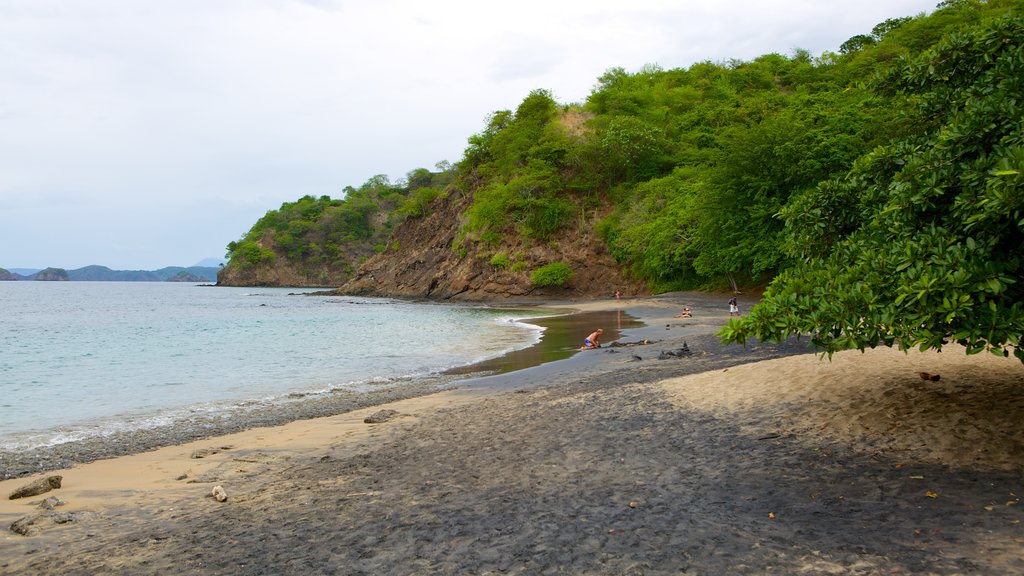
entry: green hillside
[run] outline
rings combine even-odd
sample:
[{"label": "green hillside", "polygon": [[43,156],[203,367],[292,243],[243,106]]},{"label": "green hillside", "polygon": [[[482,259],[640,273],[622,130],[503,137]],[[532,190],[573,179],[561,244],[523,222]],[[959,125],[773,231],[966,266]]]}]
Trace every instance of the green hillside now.
[{"label": "green hillside", "polygon": [[[423,233],[389,236],[402,220],[415,224],[432,211],[459,206],[459,216],[444,224],[456,228],[449,259],[490,263],[489,283],[514,281],[545,263],[537,260],[538,247],[577,251],[610,252],[625,274],[654,292],[691,288],[757,288],[840,245],[841,240],[865,224],[888,199],[872,192],[878,174],[889,175],[950,124],[984,132],[987,126],[944,121],[950,114],[975,114],[972,97],[952,97],[946,90],[1018,90],[1017,86],[971,66],[942,66],[959,53],[947,46],[952,38],[989,33],[993,20],[1008,14],[1017,22],[1021,0],[954,0],[941,3],[933,13],[894,17],[818,56],[799,49],[787,54],[767,54],[750,61],[704,62],[673,70],[650,65],[635,73],[614,67],[601,76],[586,102],[563,104],[542,88],[530,93],[515,110],[494,111],[481,132],[470,137],[462,160],[436,173],[419,168],[397,185],[378,178],[338,200],[305,198],[269,213],[240,242],[229,244],[230,270],[284,265],[298,270],[327,271],[318,278],[339,285],[371,254],[400,261],[410,238],[424,239]],[[1006,162],[1002,174],[1018,174],[1019,132],[992,150]],[[994,116],[1020,128],[1020,111],[1014,91]],[[936,186],[984,186],[981,181],[955,182],[941,176]],[[1008,286],[1020,278],[1019,264],[1000,273]],[[941,210],[915,212],[915,222],[934,222]],[[992,48],[1019,55],[1019,39]],[[941,77],[926,79],[910,71],[941,70]],[[997,205],[1007,215],[1020,208],[1010,202]],[[1024,77],[1024,71],[1010,66],[1001,73]],[[887,208],[897,214],[908,205],[896,203]],[[1004,237],[989,247],[1008,247]],[[467,276],[489,273],[476,267]],[[982,147],[994,145],[977,134]]]},{"label": "green hillside", "polygon": [[219,282],[227,284],[273,284],[263,273],[273,270],[288,269],[284,277],[297,279],[292,285],[338,285],[349,277],[362,260],[373,254],[384,250],[394,225],[410,215],[417,215],[448,185],[448,172],[433,173],[425,169],[418,169],[409,173],[407,180],[393,185],[386,176],[376,176],[358,188],[346,187],[344,199],[303,197],[294,202],[285,202],[279,209],[269,211],[238,241],[229,243],[227,247],[229,261],[219,276]]}]

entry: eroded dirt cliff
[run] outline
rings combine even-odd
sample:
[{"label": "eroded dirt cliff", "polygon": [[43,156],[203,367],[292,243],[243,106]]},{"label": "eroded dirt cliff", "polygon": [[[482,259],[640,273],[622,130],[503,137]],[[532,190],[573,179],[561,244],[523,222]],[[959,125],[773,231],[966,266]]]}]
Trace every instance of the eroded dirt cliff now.
[{"label": "eroded dirt cliff", "polygon": [[[468,196],[456,195],[436,200],[427,215],[408,219],[395,230],[387,250],[365,261],[352,278],[335,292],[342,294],[456,300],[546,299],[610,297],[617,288],[627,295],[647,294],[644,284],[626,279],[602,242],[594,236],[592,222],[584,221],[561,231],[546,241],[518,239],[496,246],[459,238],[463,214],[471,200]],[[566,262],[574,272],[566,286],[535,287],[531,282],[531,272],[536,268],[552,262]],[[507,264],[493,263],[496,255],[507,257]]]}]

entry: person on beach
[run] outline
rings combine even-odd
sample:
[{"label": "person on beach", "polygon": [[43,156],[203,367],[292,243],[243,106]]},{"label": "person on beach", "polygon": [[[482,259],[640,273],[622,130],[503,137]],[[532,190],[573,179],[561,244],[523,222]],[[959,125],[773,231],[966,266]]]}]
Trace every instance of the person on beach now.
[{"label": "person on beach", "polygon": [[619,301],[621,297],[621,290],[617,289],[616,289],[614,293],[614,294],[616,301]]},{"label": "person on beach", "polygon": [[692,313],[688,307],[684,307],[681,313],[675,316],[677,318],[688,318],[692,317]]},{"label": "person on beach", "polygon": [[730,316],[740,316],[737,299],[734,295],[729,301],[729,312]]},{"label": "person on beach", "polygon": [[584,341],[584,346],[580,349],[594,349],[600,347],[600,343],[599,341],[600,337],[603,333],[603,329],[599,329],[589,335]]}]

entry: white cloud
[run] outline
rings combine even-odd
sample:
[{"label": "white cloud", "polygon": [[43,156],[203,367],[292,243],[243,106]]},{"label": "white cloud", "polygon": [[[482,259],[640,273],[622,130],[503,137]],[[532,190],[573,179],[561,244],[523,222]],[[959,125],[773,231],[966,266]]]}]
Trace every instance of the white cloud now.
[{"label": "white cloud", "polygon": [[648,63],[680,68],[702,60],[747,59],[769,52],[788,54],[797,46],[818,54],[885,19],[933,10],[933,1],[684,1],[636,0],[632,2],[533,0],[510,2],[381,0],[376,2],[344,0],[174,0],[135,2],[128,0],[5,0],[0,6],[0,194],[0,267],[76,267],[96,263],[118,268],[157,268],[221,255],[225,244],[243,234],[264,212],[306,194],[339,196],[342,188],[381,173],[397,179],[412,169],[460,159],[467,137],[480,130],[489,111],[514,108],[533,88],[551,89],[562,102],[582,102],[605,70],[617,66],[633,71]]}]

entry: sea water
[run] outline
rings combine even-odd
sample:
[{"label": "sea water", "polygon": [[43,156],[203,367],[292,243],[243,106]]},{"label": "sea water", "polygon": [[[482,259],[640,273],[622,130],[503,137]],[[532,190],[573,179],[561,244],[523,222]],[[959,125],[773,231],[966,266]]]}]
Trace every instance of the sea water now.
[{"label": "sea water", "polygon": [[528,312],[465,306],[404,302],[387,299],[305,295],[293,289],[207,287],[181,283],[65,282],[0,282],[0,449],[28,449],[123,431],[171,424],[194,413],[227,411],[254,402],[275,402],[341,389],[365,390],[383,386],[394,386],[527,347],[539,340],[541,328],[520,321]]}]

